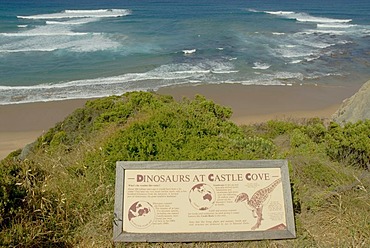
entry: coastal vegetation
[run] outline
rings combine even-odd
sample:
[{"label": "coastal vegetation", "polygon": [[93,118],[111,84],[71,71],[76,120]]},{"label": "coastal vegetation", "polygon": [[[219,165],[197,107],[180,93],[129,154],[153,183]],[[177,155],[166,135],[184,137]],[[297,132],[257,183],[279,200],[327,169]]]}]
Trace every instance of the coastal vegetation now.
[{"label": "coastal vegetation", "polygon": [[199,96],[178,102],[167,96],[144,92],[134,92],[119,96],[113,96],[87,102],[84,108],[78,109],[65,119],[24,149],[16,151],[0,162],[0,247],[113,247],[112,238],[115,173],[115,161],[229,160],[252,159],[287,159],[289,164],[297,238],[292,240],[273,240],[217,243],[155,244],[125,244],[125,247],[317,247],[368,247],[370,238],[370,132],[370,120],[351,123],[341,126],[333,122],[328,124],[319,119],[277,121],[273,120],[261,124],[238,126],[230,121],[232,110]]}]

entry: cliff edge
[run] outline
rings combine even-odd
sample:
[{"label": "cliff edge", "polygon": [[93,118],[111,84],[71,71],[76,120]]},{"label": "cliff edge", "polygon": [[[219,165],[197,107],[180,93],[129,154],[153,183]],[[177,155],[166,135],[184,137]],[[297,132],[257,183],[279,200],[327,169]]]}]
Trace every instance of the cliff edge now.
[{"label": "cliff edge", "polygon": [[344,124],[350,122],[354,123],[360,120],[370,119],[370,79],[362,86],[358,92],[351,97],[345,100],[337,111],[332,117],[333,121],[334,121],[340,124]]}]

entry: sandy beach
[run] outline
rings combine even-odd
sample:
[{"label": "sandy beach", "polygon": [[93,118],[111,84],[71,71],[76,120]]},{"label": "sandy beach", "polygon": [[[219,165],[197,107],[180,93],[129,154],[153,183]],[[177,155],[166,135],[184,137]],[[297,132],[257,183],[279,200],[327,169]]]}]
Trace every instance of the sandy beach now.
[{"label": "sandy beach", "polygon": [[[162,88],[157,92],[160,94],[172,95],[175,99],[179,100],[184,97],[192,98],[197,94],[204,95],[206,98],[214,100],[216,103],[233,108],[233,114],[231,120],[238,124],[248,124],[261,122],[273,119],[307,118],[311,117],[330,118],[333,113],[338,109],[343,100],[354,94],[358,89],[358,87],[304,85],[305,86],[245,86],[237,84],[221,84],[219,85],[183,86]],[[0,159],[4,158],[10,152],[23,147],[27,144],[32,142],[58,122],[62,120],[76,109],[82,107],[87,100],[71,100],[51,102],[10,105],[4,105],[0,106]]]},{"label": "sandy beach", "polygon": [[356,93],[360,86],[353,87],[337,86],[324,86],[306,85],[302,86],[298,85],[292,86],[245,86],[238,84],[221,84],[219,85],[205,85],[189,87],[190,86],[171,87],[160,89],[158,93],[171,95],[178,100],[184,97],[192,98],[197,94],[204,95],[206,98],[211,99],[217,103],[232,108],[233,114],[231,120],[238,124],[249,124],[262,122],[273,119],[306,118],[314,117],[325,118],[330,118],[344,100]]},{"label": "sandy beach", "polygon": [[25,146],[25,145],[34,141],[41,135],[56,124],[56,123],[61,121],[76,109],[83,106],[87,100],[84,99],[80,100],[73,100],[49,102],[44,102],[24,104],[8,105],[0,105],[0,159],[2,159],[8,155],[12,151],[16,150]]}]

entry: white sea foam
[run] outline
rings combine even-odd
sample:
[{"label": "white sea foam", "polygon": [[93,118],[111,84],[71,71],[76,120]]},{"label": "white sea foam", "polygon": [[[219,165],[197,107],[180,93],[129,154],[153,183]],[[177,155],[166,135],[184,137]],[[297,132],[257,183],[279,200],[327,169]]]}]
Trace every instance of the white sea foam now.
[{"label": "white sea foam", "polygon": [[5,44],[0,44],[0,53],[32,52],[48,52],[65,49],[75,52],[90,52],[111,49],[119,47],[121,43],[110,39],[110,38],[103,35],[82,35],[81,33],[78,35],[69,35],[65,33],[60,33],[60,35],[50,35],[45,37],[41,35],[42,36],[32,35],[28,36],[27,39],[17,40],[13,42],[9,42]]},{"label": "white sea foam", "polygon": [[13,87],[5,86],[0,86],[0,105],[5,104],[9,104],[25,102],[50,101],[64,99],[87,98],[121,94],[128,91],[154,89],[168,85],[173,85],[185,83],[199,82],[203,82],[204,77],[210,76],[214,73],[236,73],[232,64],[219,61],[214,61],[206,60],[202,62],[194,65],[185,63],[171,64],[163,65],[149,71],[141,73],[128,73],[116,76],[95,78],[91,79],[76,80],[67,82],[62,82],[50,84],[44,84],[29,86],[17,86]]},{"label": "white sea foam", "polygon": [[211,73],[220,74],[226,74],[237,73],[240,71],[234,70],[212,70]]},{"label": "white sea foam", "polygon": [[132,12],[125,9],[115,9],[109,10],[102,9],[100,10],[67,10],[59,13],[45,14],[29,16],[20,16],[17,18],[32,19],[45,19],[45,25],[40,25],[33,28],[11,33],[0,33],[0,36],[9,37],[0,46],[0,53],[35,52],[49,52],[64,49],[75,52],[92,52],[101,50],[114,49],[120,46],[123,39],[113,40],[107,35],[101,33],[83,32],[73,30],[76,26],[98,21],[104,18],[118,17],[128,15]]},{"label": "white sea foam", "polygon": [[334,19],[322,17],[316,17],[308,15],[303,13],[302,16],[303,17],[297,17],[297,21],[303,22],[307,22],[324,23],[347,23],[352,21],[352,19]]},{"label": "white sea foam", "polygon": [[186,55],[195,53],[197,50],[195,49],[191,49],[189,50],[182,50],[182,52]]},{"label": "white sea foam", "polygon": [[299,32],[295,34],[291,37],[293,42],[295,42],[294,46],[293,44],[282,45],[285,47],[291,48],[295,48],[300,49],[301,46],[309,47],[314,48],[319,48],[321,49],[336,45],[334,44],[336,43],[328,43],[323,41],[325,40],[321,39],[318,39],[314,36],[312,36],[310,35],[314,33],[307,33],[306,31],[304,32]]},{"label": "white sea foam", "polygon": [[101,9],[99,10],[66,10],[62,12],[49,14],[43,14],[28,16],[17,16],[17,18],[22,19],[31,19],[40,20],[57,19],[78,18],[88,18],[93,17],[98,18],[119,17],[129,15],[131,14],[131,11],[127,9]]},{"label": "white sea foam", "polygon": [[304,75],[301,73],[285,72],[278,72],[272,75],[275,77],[273,78],[281,80],[293,79],[297,79],[301,81],[304,79]]},{"label": "white sea foam", "polygon": [[251,68],[261,70],[265,70],[271,67],[271,65],[266,63],[256,62],[254,62],[254,66]]},{"label": "white sea foam", "polygon": [[335,45],[334,43],[330,43],[318,42],[307,42],[306,45],[311,47],[318,48],[322,49],[330,47]]},{"label": "white sea foam", "polygon": [[[197,65],[181,64],[175,64],[163,65],[153,70],[142,73],[129,73],[117,76],[78,80],[55,84],[46,84],[30,86],[18,86],[14,87],[4,86],[0,86],[0,105],[30,102],[47,101],[52,101],[65,99],[88,98],[101,97],[111,95],[119,95],[129,91],[146,90],[155,90],[162,87],[185,84],[205,84],[204,77],[208,75],[211,77],[213,72],[230,65],[221,62],[213,61],[206,61]],[[275,85],[290,86],[294,83],[297,83],[309,77],[300,73],[287,72],[283,71],[274,73],[261,73],[255,78],[247,80],[240,80],[236,81],[228,77],[224,80],[212,81],[208,81],[216,84],[225,83],[239,83],[247,85]],[[209,68],[208,71],[203,69]]]},{"label": "white sea foam", "polygon": [[281,16],[288,19],[294,19],[300,22],[304,22],[323,23],[348,23],[352,21],[352,19],[338,19],[323,17],[319,17],[310,15],[306,13],[301,12],[283,11],[266,11],[264,12],[268,14]]},{"label": "white sea foam", "polygon": [[274,56],[285,58],[285,60],[290,59],[285,63],[292,64],[297,64],[303,61],[312,61],[317,59],[324,54],[331,50],[330,47],[335,47],[338,43],[339,45],[343,35],[348,34],[348,35],[361,33],[365,32],[358,32],[360,26],[351,23],[352,19],[337,19],[311,15],[303,12],[285,11],[257,11],[253,9],[248,10],[252,12],[259,12],[277,16],[284,18],[296,20],[298,22],[307,22],[316,24],[316,29],[309,29],[299,32],[291,34],[292,33],[282,33],[274,32],[272,33],[275,37],[273,41],[266,41],[269,45],[269,49]]},{"label": "white sea foam", "polygon": [[305,60],[309,62],[320,58],[320,56],[316,56],[312,55],[313,56],[305,57]]},{"label": "white sea foam", "polygon": [[311,48],[302,46],[294,46],[280,45],[279,48],[274,49],[273,51],[277,53],[279,55],[285,58],[293,58],[310,56],[314,54],[315,54],[315,50]]},{"label": "white sea foam", "polygon": [[18,28],[27,28],[29,26],[27,25],[17,25]]},{"label": "white sea foam", "polygon": [[263,12],[274,15],[278,15],[285,16],[297,14],[295,12],[289,11],[263,11]]},{"label": "white sea foam", "polygon": [[89,23],[98,21],[101,19],[99,18],[82,18],[80,19],[76,19],[65,21],[46,21],[46,24],[49,25],[80,25]]},{"label": "white sea foam", "polygon": [[51,52],[56,50],[57,49],[49,48],[34,48],[18,49],[1,49],[0,47],[0,53],[11,53],[28,52]]},{"label": "white sea foam", "polygon": [[[304,79],[304,75],[301,73],[296,73],[281,71],[283,72],[278,72],[270,74],[271,73],[264,73],[258,74],[257,78],[247,80],[239,81],[237,82],[245,85],[260,85],[269,86],[273,85],[278,86],[289,86],[294,82],[301,81]],[[229,81],[229,83],[234,83],[236,82]]]},{"label": "white sea foam", "polygon": [[353,44],[353,41],[343,40],[342,40],[337,43],[343,45],[346,44]]},{"label": "white sea foam", "polygon": [[291,64],[297,64],[303,61],[301,60],[294,60],[289,63]]},{"label": "white sea foam", "polygon": [[249,8],[248,7],[247,11],[257,13],[262,11],[255,10],[257,9]]},{"label": "white sea foam", "polygon": [[34,31],[18,33],[0,33],[0,35],[10,37],[25,37],[44,36],[77,36],[86,35],[90,33],[72,32],[65,31],[57,32],[58,31],[50,32],[34,32],[37,30],[34,30]]},{"label": "white sea foam", "polygon": [[282,38],[278,37],[274,42],[274,46],[271,46],[271,51],[274,56],[286,58],[291,60],[286,62],[290,64],[295,63],[299,63],[305,59],[319,56],[330,47],[335,46],[340,40],[339,38],[335,38],[328,36],[318,34],[315,30],[311,30],[315,32],[307,32],[307,30],[303,32],[299,32],[292,34],[288,34]]},{"label": "white sea foam", "polygon": [[356,24],[352,24],[336,23],[318,23],[317,26],[319,28],[330,28],[341,29],[345,29],[353,27],[354,27],[358,26]]},{"label": "white sea foam", "polygon": [[347,32],[346,31],[340,30],[333,30],[317,29],[313,29],[309,30],[305,30],[305,33],[308,34],[328,34],[339,35],[343,35]]}]

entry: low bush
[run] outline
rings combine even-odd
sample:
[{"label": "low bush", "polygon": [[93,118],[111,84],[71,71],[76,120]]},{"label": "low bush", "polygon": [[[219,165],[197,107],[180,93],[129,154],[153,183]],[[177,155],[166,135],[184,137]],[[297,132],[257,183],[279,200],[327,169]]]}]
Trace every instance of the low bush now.
[{"label": "low bush", "polygon": [[327,142],[327,154],[333,159],[340,162],[370,170],[370,120],[363,121],[365,122],[360,121],[354,124],[350,123],[342,127],[335,123],[332,123],[329,128],[325,137],[325,141]]}]

